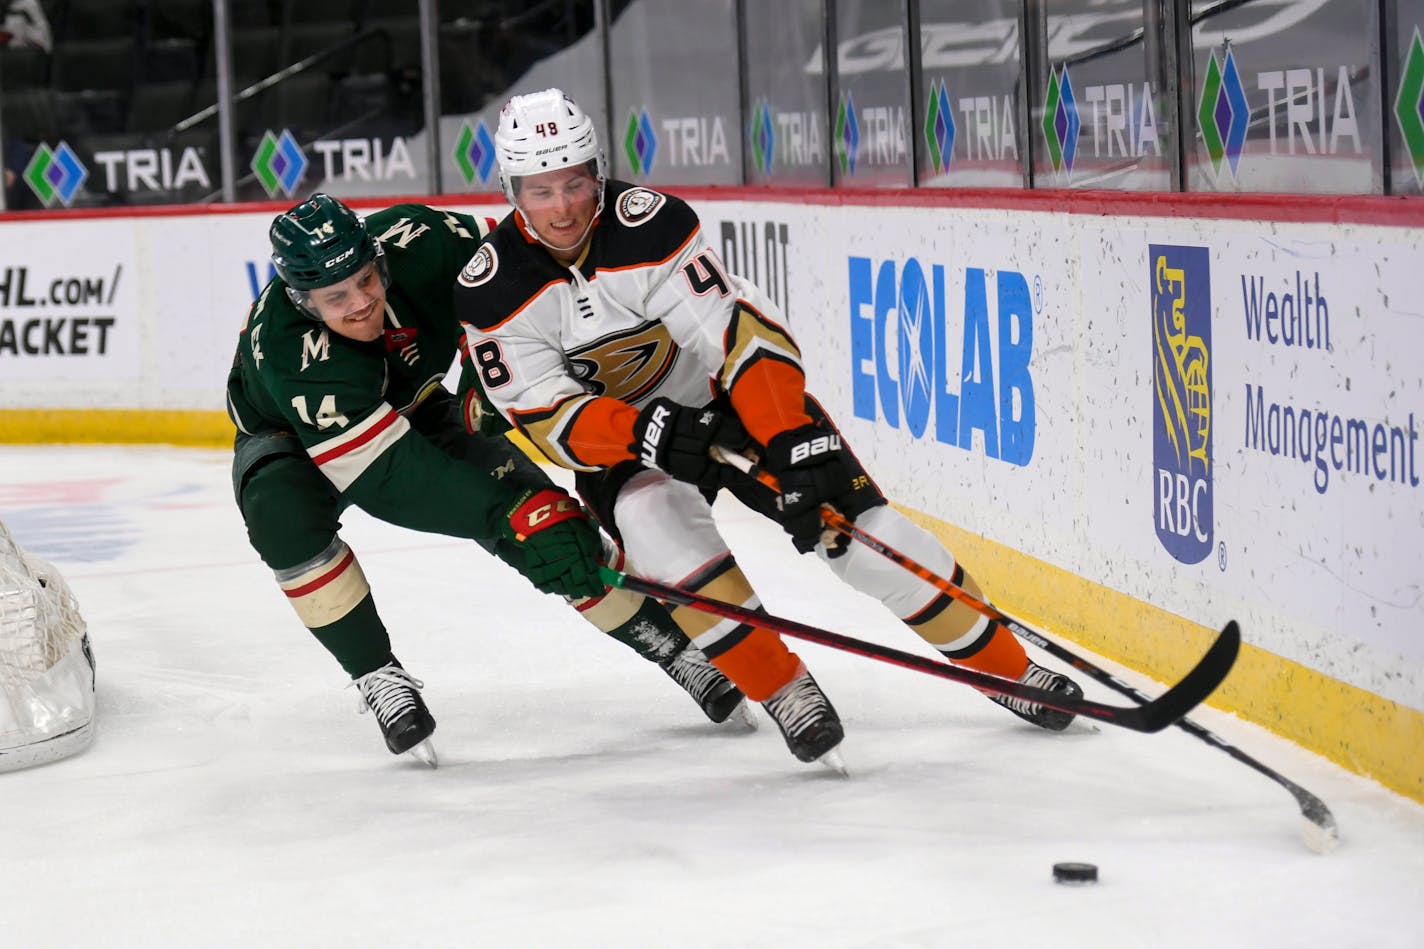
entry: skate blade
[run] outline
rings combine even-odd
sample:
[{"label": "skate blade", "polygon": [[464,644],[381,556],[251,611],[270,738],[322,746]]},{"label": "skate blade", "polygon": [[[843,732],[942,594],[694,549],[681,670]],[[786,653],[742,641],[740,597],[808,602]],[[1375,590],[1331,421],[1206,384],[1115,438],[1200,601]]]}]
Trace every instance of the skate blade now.
[{"label": "skate blade", "polygon": [[430,739],[426,739],[406,751],[407,754],[434,769],[438,768],[438,756]]},{"label": "skate blade", "polygon": [[839,749],[833,748],[816,759],[816,763],[825,767],[842,778],[848,778],[849,774]]},{"label": "skate blade", "polygon": [[748,701],[744,699],[718,727],[723,730],[752,732],[759,730],[759,722]]}]

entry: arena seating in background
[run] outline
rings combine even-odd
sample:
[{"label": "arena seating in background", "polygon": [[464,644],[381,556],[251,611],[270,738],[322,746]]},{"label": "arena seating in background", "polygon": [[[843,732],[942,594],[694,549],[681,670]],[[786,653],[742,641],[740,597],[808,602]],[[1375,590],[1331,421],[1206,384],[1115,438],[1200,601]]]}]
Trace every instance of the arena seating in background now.
[{"label": "arena seating in background", "polygon": [[[30,148],[63,139],[87,161],[95,152],[170,147],[179,141],[174,125],[216,103],[213,0],[41,0],[52,27],[53,51],[8,48],[0,58],[0,131]],[[228,0],[236,92],[308,57],[321,56],[310,67],[239,103],[235,115],[239,148],[253,147],[267,129],[287,128],[305,142],[325,135],[412,134],[423,119],[420,101],[421,48],[418,11],[413,0]],[[476,111],[506,86],[510,66],[523,70],[528,49],[502,25],[528,15],[529,5],[516,0],[441,0],[438,43],[441,54],[442,109],[447,113]],[[217,122],[209,118],[180,138],[190,146],[215,149]],[[80,197],[78,204],[161,200],[120,191]],[[101,187],[94,179],[85,188]]]}]

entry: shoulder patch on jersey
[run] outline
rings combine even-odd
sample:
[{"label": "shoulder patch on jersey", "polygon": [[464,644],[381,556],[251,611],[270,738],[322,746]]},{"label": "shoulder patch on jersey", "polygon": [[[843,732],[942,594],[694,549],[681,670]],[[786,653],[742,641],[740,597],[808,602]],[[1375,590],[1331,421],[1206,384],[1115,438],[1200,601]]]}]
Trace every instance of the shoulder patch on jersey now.
[{"label": "shoulder patch on jersey", "polygon": [[480,286],[488,282],[495,274],[498,264],[498,256],[492,245],[487,242],[482,244],[462,269],[458,278],[459,284],[472,288]]},{"label": "shoulder patch on jersey", "polygon": [[667,198],[662,194],[645,188],[635,187],[624,192],[617,197],[615,204],[616,213],[620,221],[630,227],[636,227],[648,221],[666,204]]}]

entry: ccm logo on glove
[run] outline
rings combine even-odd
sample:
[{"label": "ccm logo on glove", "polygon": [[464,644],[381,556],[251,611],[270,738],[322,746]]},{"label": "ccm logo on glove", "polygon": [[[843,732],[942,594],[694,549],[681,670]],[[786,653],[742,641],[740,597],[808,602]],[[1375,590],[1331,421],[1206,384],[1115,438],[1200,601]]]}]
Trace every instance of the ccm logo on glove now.
[{"label": "ccm logo on glove", "polygon": [[658,447],[672,413],[666,404],[654,403],[651,407],[652,411],[642,435],[640,459],[644,465],[650,468],[660,468],[658,461]]},{"label": "ccm logo on glove", "polygon": [[571,518],[583,516],[579,504],[570,497],[546,489],[527,498],[510,516],[510,521],[516,540],[523,541],[527,536],[552,525]]},{"label": "ccm logo on glove", "polygon": [[795,466],[822,455],[841,451],[841,440],[838,434],[827,434],[793,445],[788,460],[789,465]]}]

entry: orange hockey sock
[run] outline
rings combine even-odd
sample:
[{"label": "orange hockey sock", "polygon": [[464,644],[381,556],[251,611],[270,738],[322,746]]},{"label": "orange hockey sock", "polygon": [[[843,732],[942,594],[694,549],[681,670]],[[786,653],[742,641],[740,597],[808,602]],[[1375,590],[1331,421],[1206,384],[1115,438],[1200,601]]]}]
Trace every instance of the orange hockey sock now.
[{"label": "orange hockey sock", "polygon": [[790,651],[778,635],[764,629],[753,628],[740,642],[714,657],[709,657],[712,663],[737,685],[748,698],[756,702],[764,701],[789,682],[800,670],[801,662],[798,656]]},{"label": "orange hockey sock", "polygon": [[954,657],[950,660],[956,664],[1005,678],[1016,680],[1024,673],[1028,665],[1028,657],[1022,645],[1007,628],[995,621],[992,635],[983,647],[971,655]]}]

